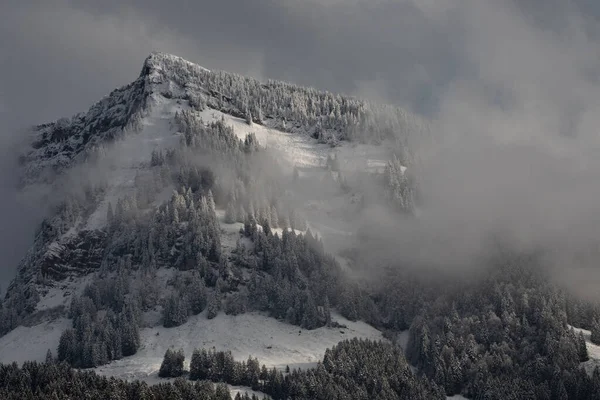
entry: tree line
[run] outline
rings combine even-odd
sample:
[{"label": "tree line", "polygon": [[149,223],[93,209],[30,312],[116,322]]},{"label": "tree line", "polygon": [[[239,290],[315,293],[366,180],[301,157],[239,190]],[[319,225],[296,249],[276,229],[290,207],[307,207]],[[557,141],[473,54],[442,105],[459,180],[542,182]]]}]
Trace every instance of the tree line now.
[{"label": "tree line", "polygon": [[[195,349],[190,360],[189,380],[207,380],[247,386],[267,394],[276,400],[282,399],[312,399],[316,400],[347,399],[445,399],[444,390],[424,378],[419,377],[411,371],[404,357],[402,349],[390,343],[355,338],[343,341],[326,351],[322,362],[318,363],[316,368],[305,370],[291,370],[287,368],[283,371],[261,365],[257,359],[251,357],[246,361],[235,361],[230,351]],[[169,349],[165,354],[159,373],[161,377],[180,377],[186,373],[183,368],[185,356],[182,350],[176,351]]]},{"label": "tree line", "polygon": [[[139,381],[130,382],[112,377],[101,376],[91,371],[80,371],[72,369],[68,364],[49,362],[45,363],[31,362],[25,362],[21,367],[17,363],[7,364],[0,364],[0,398],[10,400],[34,399],[38,400],[71,399],[112,399],[135,400],[191,400],[196,399],[219,400],[233,400],[228,387],[224,384],[216,384],[206,381],[197,381],[193,383],[180,379],[173,382],[152,385]],[[234,400],[259,400],[258,396],[237,393]]]}]

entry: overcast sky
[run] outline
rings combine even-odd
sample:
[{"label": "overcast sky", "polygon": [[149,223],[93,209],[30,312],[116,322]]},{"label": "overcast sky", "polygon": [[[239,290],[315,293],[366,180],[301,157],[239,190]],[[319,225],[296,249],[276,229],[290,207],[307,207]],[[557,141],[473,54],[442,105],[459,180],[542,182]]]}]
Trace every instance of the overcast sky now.
[{"label": "overcast sky", "polygon": [[[430,113],[435,110],[449,83],[457,79],[477,74],[478,61],[468,54],[474,22],[494,20],[494,8],[477,6],[473,0],[242,0],[197,1],[177,0],[167,2],[155,0],[3,0],[0,14],[0,74],[0,113],[14,123],[28,123],[57,118],[82,110],[117,86],[128,83],[135,78],[145,57],[153,50],[173,53],[212,69],[221,69],[264,78],[276,78],[346,93],[362,95],[400,104],[417,111]],[[578,0],[576,4],[567,0],[520,0],[518,9],[507,0],[497,0],[528,18],[532,26],[539,25],[550,35],[569,29],[574,16],[587,15],[585,21],[594,21],[594,0]],[[485,35],[482,39],[492,46],[493,41]]]},{"label": "overcast sky", "polygon": [[[455,115],[463,115],[448,106],[449,98],[479,105],[478,96],[501,109],[518,105],[522,110],[533,104],[534,113],[521,112],[519,121],[535,125],[534,134],[540,133],[539,116],[558,113],[551,121],[558,133],[580,132],[570,128],[585,116],[584,122],[590,124],[591,109],[583,105],[597,98],[589,93],[598,86],[598,7],[595,0],[324,0],[102,0],[2,0],[0,7],[0,137],[5,150],[18,139],[18,128],[86,110],[89,105],[115,88],[135,79],[146,56],[154,50],[176,54],[211,69],[221,69],[262,78],[275,78],[398,104],[417,112],[457,125]],[[13,274],[14,267],[30,240],[36,211],[9,196],[12,174],[11,158],[4,156],[0,181],[6,194],[0,204],[0,255],[6,276]],[[489,114],[489,108],[473,117],[473,126],[479,126],[482,116],[493,118],[507,128],[506,114]]]}]

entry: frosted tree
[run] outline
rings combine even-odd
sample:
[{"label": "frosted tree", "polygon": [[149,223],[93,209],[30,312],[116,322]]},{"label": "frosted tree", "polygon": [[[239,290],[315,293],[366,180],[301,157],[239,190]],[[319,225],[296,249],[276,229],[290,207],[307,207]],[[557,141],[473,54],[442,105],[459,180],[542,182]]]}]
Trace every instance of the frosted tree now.
[{"label": "frosted tree", "polygon": [[215,211],[215,203],[213,195],[212,190],[209,189],[207,196],[207,201],[209,209],[210,212],[214,213]]},{"label": "frosted tree", "polygon": [[183,375],[183,367],[185,356],[183,350],[181,349],[174,351],[170,349],[167,349],[158,373],[159,377],[178,377]]},{"label": "frosted tree", "polygon": [[264,121],[263,113],[262,108],[260,105],[257,108],[257,118],[258,122],[262,124]]},{"label": "frosted tree", "polygon": [[48,349],[46,354],[45,363],[48,364],[54,364],[55,360],[52,353],[50,349]]},{"label": "frosted tree", "polygon": [[589,357],[587,347],[584,336],[582,332],[579,332],[579,334],[577,337],[577,346],[579,357],[580,362],[583,362],[588,361]]},{"label": "frosted tree", "polygon": [[181,296],[178,294],[173,294],[168,297],[163,308],[163,326],[168,328],[173,327],[179,326],[186,322],[187,322],[188,314],[187,303],[186,299],[181,299]]},{"label": "frosted tree", "polygon": [[591,335],[590,339],[592,343],[599,345],[600,345],[600,320],[596,319],[593,323],[592,327],[591,328]]},{"label": "frosted tree", "polygon": [[221,306],[221,302],[220,297],[218,293],[217,294],[218,290],[214,290],[216,291],[211,292],[208,298],[207,313],[207,317],[208,319],[212,319],[216,317],[219,311]]},{"label": "frosted tree", "polygon": [[192,275],[192,276],[186,290],[189,303],[190,310],[193,315],[197,315],[205,309],[207,304],[207,295],[205,285],[203,281],[201,280],[199,275],[196,273]]},{"label": "frosted tree", "polygon": [[331,326],[331,321],[332,323],[331,316],[331,309],[328,296],[325,296],[324,306],[323,307],[323,311],[324,313],[326,326]]},{"label": "frosted tree", "polygon": [[234,224],[237,220],[237,218],[235,208],[233,204],[234,203],[230,201],[227,206],[225,213],[225,222],[229,224]]}]

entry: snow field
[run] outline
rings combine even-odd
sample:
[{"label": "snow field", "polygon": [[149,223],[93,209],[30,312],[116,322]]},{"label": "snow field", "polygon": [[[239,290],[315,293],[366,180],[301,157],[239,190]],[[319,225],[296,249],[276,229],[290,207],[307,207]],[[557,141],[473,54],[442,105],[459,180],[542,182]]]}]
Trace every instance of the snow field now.
[{"label": "snow field", "polygon": [[383,340],[381,332],[363,322],[351,322],[338,315],[332,315],[334,319],[348,328],[321,328],[310,331],[282,322],[258,313],[248,313],[236,316],[226,315],[222,312],[212,320],[208,320],[204,312],[196,316],[190,317],[189,321],[181,326],[173,328],[156,327],[141,329],[141,346],[136,354],[97,368],[97,373],[128,379],[139,379],[152,383],[158,382],[157,374],[164,355],[168,348],[183,349],[186,357],[185,364],[188,368],[193,350],[197,348],[215,349],[219,351],[231,351],[236,360],[245,360],[250,356],[257,358],[262,365],[283,369],[288,365],[292,368],[306,368],[315,366],[323,357],[326,349],[332,347],[343,340],[357,337],[378,340]]},{"label": "snow field", "polygon": [[35,326],[31,327],[20,326],[0,338],[0,363],[9,363],[16,362],[20,364],[26,361],[44,361],[49,348],[56,357],[59,340],[61,335],[64,330],[71,327],[71,320],[64,318],[60,318],[53,321],[45,322]]}]

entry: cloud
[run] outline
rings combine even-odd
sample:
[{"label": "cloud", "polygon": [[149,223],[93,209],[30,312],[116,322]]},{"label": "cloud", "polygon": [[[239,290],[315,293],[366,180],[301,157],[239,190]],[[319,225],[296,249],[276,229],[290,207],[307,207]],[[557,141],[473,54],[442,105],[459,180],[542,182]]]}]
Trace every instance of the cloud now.
[{"label": "cloud", "polygon": [[[439,100],[438,110],[432,118],[436,141],[421,144],[417,165],[413,166],[418,177],[423,201],[416,219],[391,220],[386,210],[372,209],[367,212],[365,226],[371,230],[384,262],[467,273],[483,266],[485,258],[491,253],[490,242],[498,239],[515,250],[542,254],[542,263],[557,281],[582,295],[597,298],[597,285],[600,281],[599,257],[600,231],[600,162],[597,157],[600,141],[598,136],[600,96],[597,74],[600,69],[600,59],[595,52],[598,42],[593,33],[585,30],[586,18],[572,9],[546,25],[509,2],[465,1],[442,17],[458,21],[464,34],[462,64],[470,69],[469,73],[451,80]],[[366,253],[373,254],[371,242],[366,245]]]}]

